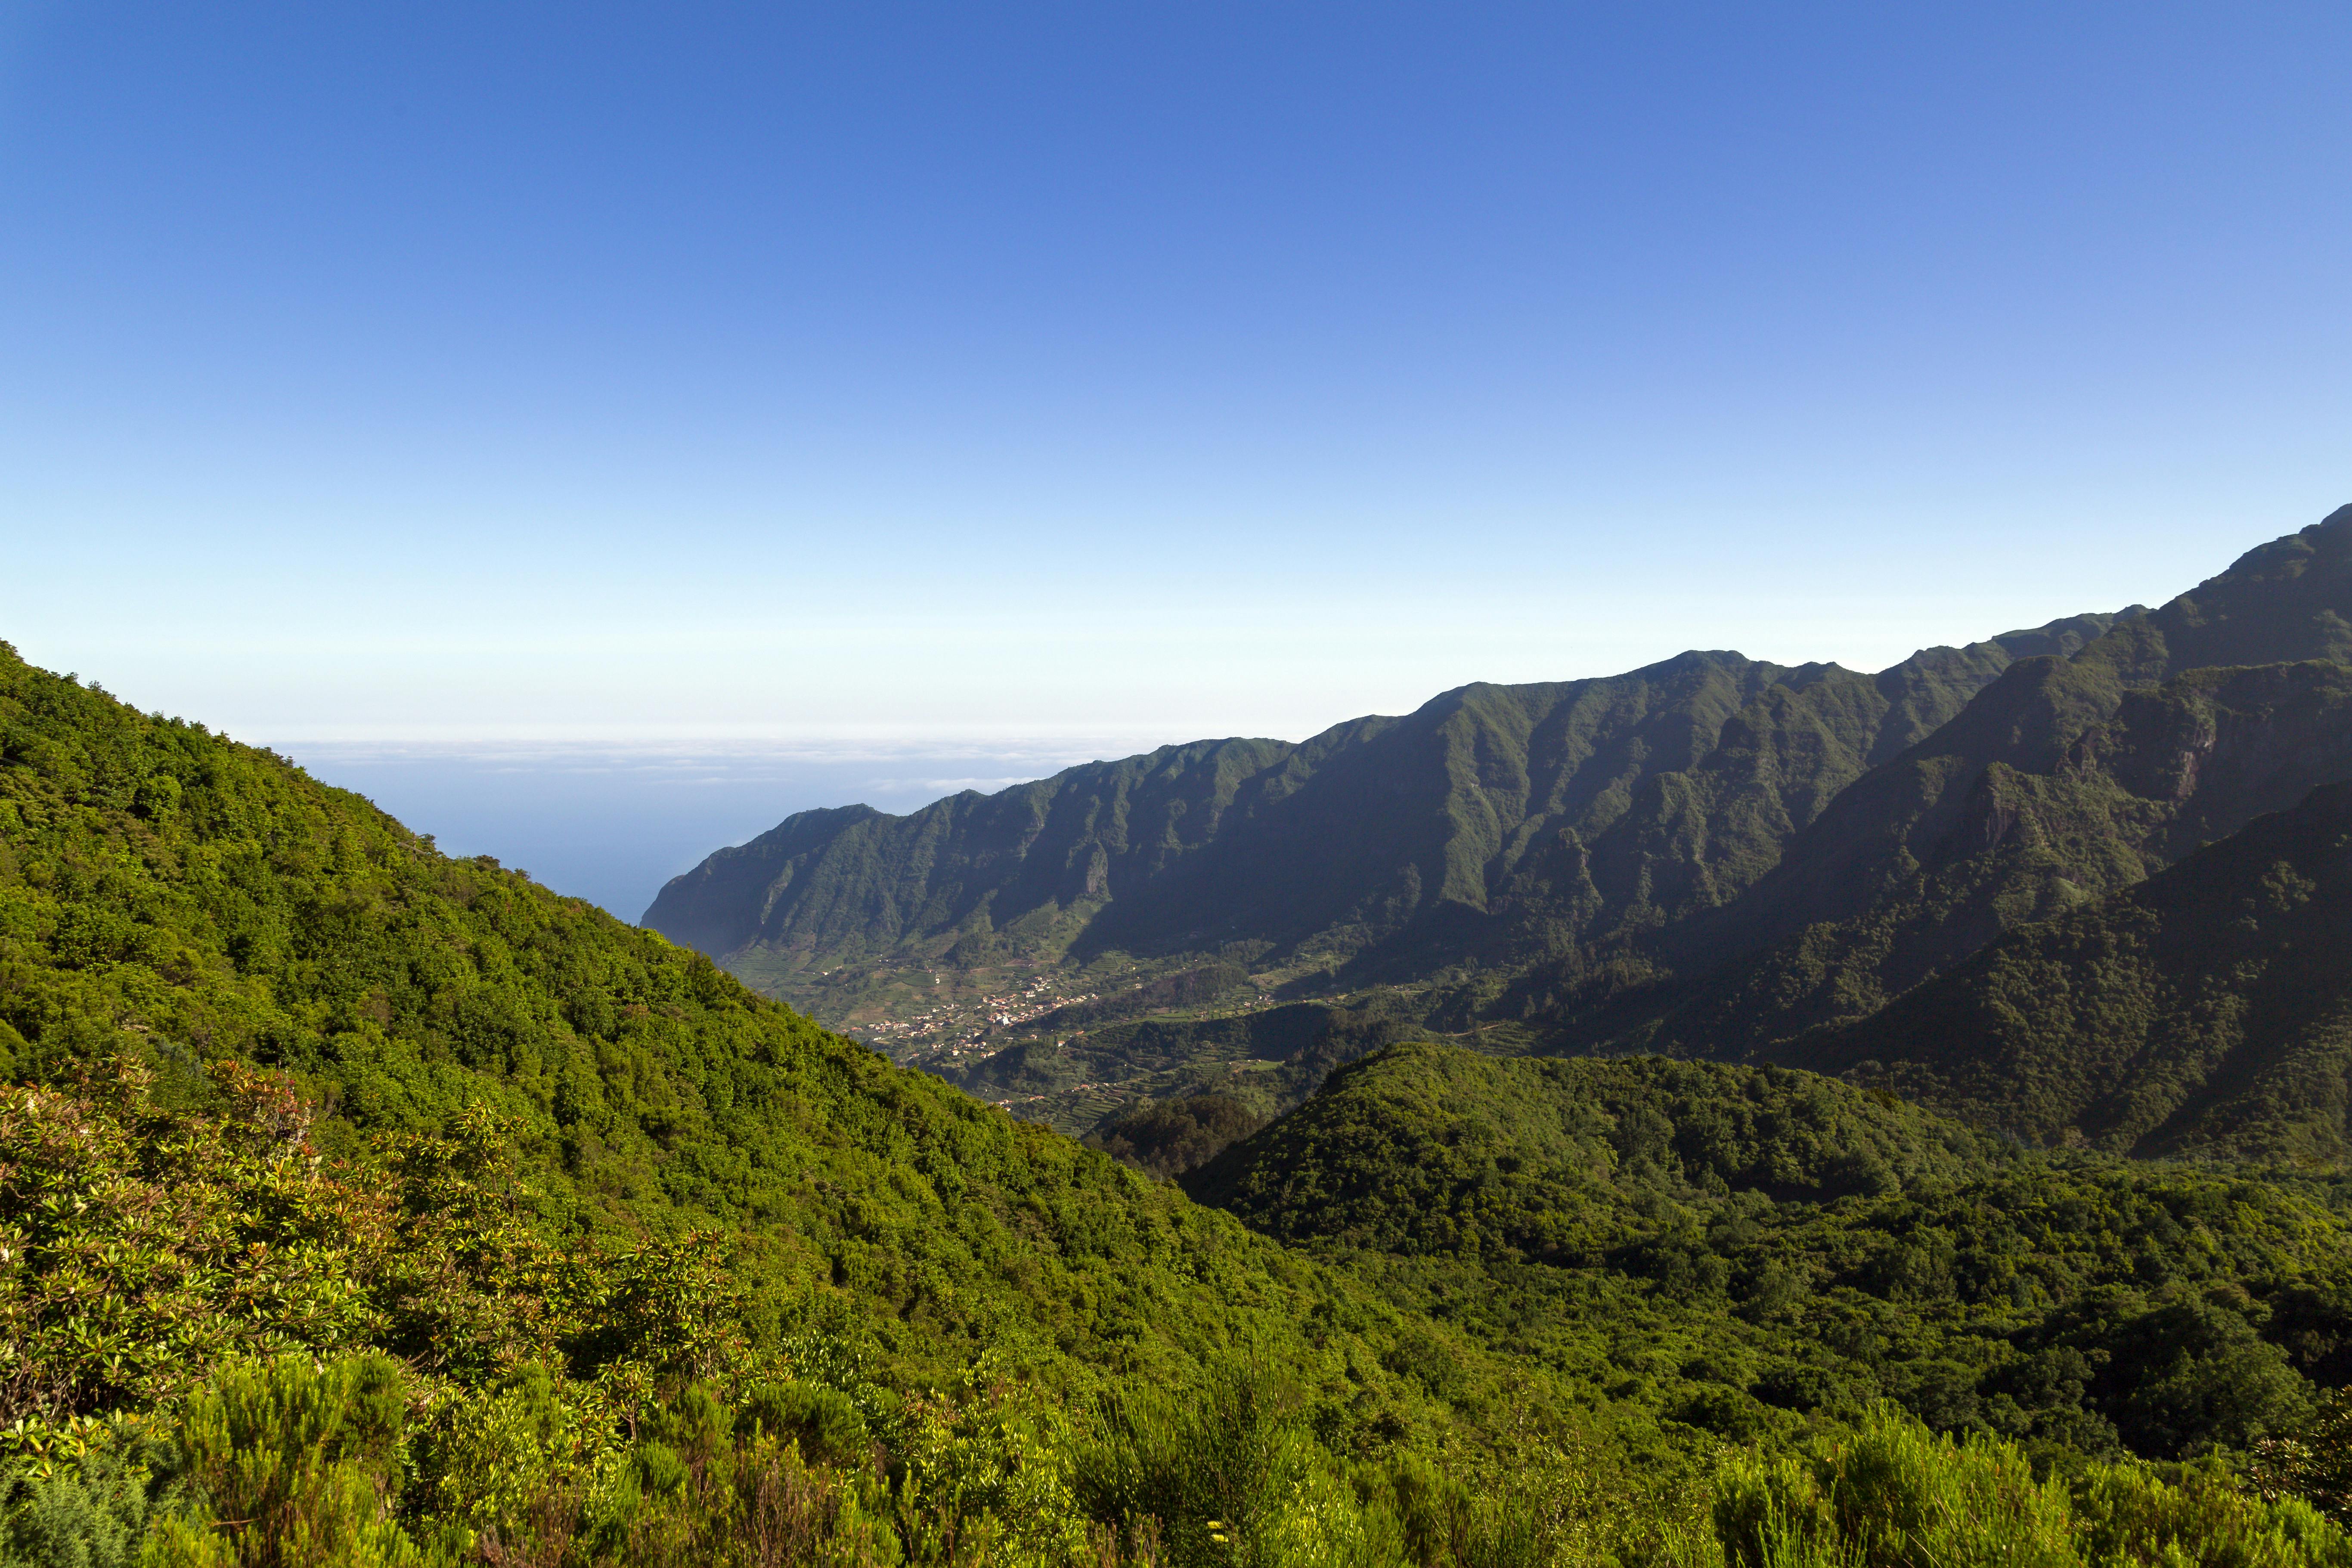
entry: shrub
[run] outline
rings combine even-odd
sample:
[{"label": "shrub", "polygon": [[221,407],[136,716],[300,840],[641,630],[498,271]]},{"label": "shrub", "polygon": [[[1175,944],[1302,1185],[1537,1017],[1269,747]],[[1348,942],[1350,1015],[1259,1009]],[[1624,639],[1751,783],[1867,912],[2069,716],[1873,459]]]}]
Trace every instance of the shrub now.
[{"label": "shrub", "polygon": [[1715,1558],[1733,1568],[2352,1568],[2352,1539],[2300,1500],[2267,1500],[2242,1488],[2218,1460],[2167,1475],[2145,1463],[2090,1464],[2070,1482],[2055,1474],[2038,1478],[2021,1449],[1995,1438],[1939,1436],[1891,1406],[1881,1405],[1850,1436],[1810,1458],[1733,1458],[1718,1476],[1714,1542],[1684,1551],[1680,1561],[1694,1564]]},{"label": "shrub", "polygon": [[113,1440],[92,1446],[72,1458],[37,1465],[21,1473],[9,1489],[5,1533],[6,1558],[12,1563],[58,1568],[129,1568],[136,1563],[149,1521],[159,1464],[168,1467],[169,1453],[130,1429],[109,1434]]},{"label": "shrub", "polygon": [[154,1568],[301,1568],[330,1563],[359,1568],[407,1568],[431,1561],[391,1519],[391,1493],[400,1458],[404,1401],[400,1368],[385,1357],[367,1354],[319,1367],[299,1357],[229,1366],[189,1400],[174,1433],[193,1497],[185,1511],[163,1516],[141,1562]]}]

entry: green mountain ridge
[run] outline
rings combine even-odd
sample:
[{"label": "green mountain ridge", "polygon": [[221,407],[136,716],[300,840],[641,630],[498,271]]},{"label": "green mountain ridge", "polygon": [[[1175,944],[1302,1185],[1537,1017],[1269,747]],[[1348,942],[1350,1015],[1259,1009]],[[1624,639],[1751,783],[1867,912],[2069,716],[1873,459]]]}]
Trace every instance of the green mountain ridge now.
[{"label": "green mountain ridge", "polygon": [[[1296,748],[1271,742],[1213,742],[1078,769],[993,796],[961,795],[901,819],[861,809],[803,816],[673,882],[647,915],[778,994],[890,1039],[895,1053],[1076,1134],[1106,1128],[1143,1101],[1213,1089],[1263,1118],[1296,1103],[1344,1052],[1307,1053],[1238,1019],[1290,1003],[1381,1011],[1506,1050],[1644,1052],[1727,1059],[1794,1060],[1801,1036],[1864,1019],[2011,932],[2107,898],[2352,770],[2352,507],[2264,546],[2157,609],[2074,619],[1958,649],[1929,649],[1875,677],[1696,652],[1623,677],[1553,685],[1464,687],[1401,719],[1360,719]],[[943,979],[981,994],[959,1011],[938,1001]]]},{"label": "green mountain ridge", "polygon": [[[1970,806],[1970,795],[1986,771],[1998,765],[2023,774],[2054,775],[2093,729],[2113,720],[2132,690],[2161,686],[2192,670],[2308,662],[2352,662],[2352,506],[2301,531],[2248,552],[2224,573],[2153,611],[2123,620],[2062,659],[2021,661],[1979,694],[1937,731],[1861,778],[1791,842],[1783,859],[1737,903],[1710,919],[1694,922],[1681,941],[1722,949],[1759,947],[1814,923],[1857,916],[1931,858]],[[2182,766],[2212,742],[2183,734]],[[2196,787],[2193,770],[2175,786]]]},{"label": "green mountain ridge", "polygon": [[[2115,692],[2098,665],[2035,661],[2016,667],[1933,742],[1853,790],[1838,805],[1843,817],[1883,825],[1872,832],[1832,831],[1802,839],[1753,896],[1761,915],[1800,933],[1678,987],[1674,982],[1608,995],[1581,1009],[1571,987],[1546,995],[1528,983],[1520,1007],[1559,1018],[1553,1039],[1728,1057],[1771,1055],[1807,1029],[1863,1017],[2008,931],[2134,885],[2154,871],[2330,782],[2352,777],[2352,667],[2319,662],[2193,671],[2160,689]],[[1709,940],[1737,952],[1740,936],[1718,929],[1757,910],[1735,908],[1660,944],[1696,951]],[[1969,720],[1998,719],[2008,745],[1974,747]]]},{"label": "green mountain ridge", "polygon": [[1265,741],[1205,742],[1076,769],[985,797],[967,793],[900,818],[857,807],[802,815],[672,881],[646,913],[647,923],[824,1012],[823,973],[864,963],[968,965],[993,959],[1082,962],[1106,952],[1234,959],[1297,976],[1336,972],[1344,984],[1478,965],[1521,965],[1579,942],[1650,928],[1729,899],[1776,862],[1783,844],[1857,775],[1937,728],[2017,658],[2082,647],[2116,620],[2087,616],[1961,648],[1932,648],[1874,677],[1827,666],[1778,667],[1724,653],[1692,653],[1622,677],[1538,686],[1473,686],[1443,695],[1408,717],[1358,719],[1297,746]]}]

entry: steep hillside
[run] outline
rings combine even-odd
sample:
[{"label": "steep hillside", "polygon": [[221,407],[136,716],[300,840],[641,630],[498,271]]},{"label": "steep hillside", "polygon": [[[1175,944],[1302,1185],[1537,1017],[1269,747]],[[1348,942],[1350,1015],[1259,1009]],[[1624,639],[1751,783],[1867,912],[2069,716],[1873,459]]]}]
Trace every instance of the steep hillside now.
[{"label": "steep hillside", "polygon": [[1810,1074],[1657,1058],[1488,1058],[1452,1046],[1422,1042],[1395,1046],[1339,1071],[1301,1110],[1208,1163],[1186,1182],[1191,1191],[1280,1237],[1407,1254],[1510,1254],[1538,1261],[1601,1262],[1633,1232],[1645,1227],[1641,1195],[1658,1185],[1721,1194],[1750,1191],[1772,1201],[1822,1201],[1955,1182],[1999,1163],[2000,1150],[1951,1121]]},{"label": "steep hillside", "polygon": [[[1070,1132],[1119,1136],[1112,1123],[1187,1093],[1229,1094],[1253,1116],[1278,1114],[1345,1054],[1252,1043],[1295,1000],[1381,1010],[1501,1049],[1643,1051],[1720,1059],[1788,1060],[1801,1036],[1864,1019],[2009,932],[2115,894],[2352,769],[2352,507],[2268,545],[2155,611],[2069,622],[1958,650],[1931,650],[1876,677],[1696,654],[1624,677],[1554,686],[1464,688],[1402,719],[1359,721],[1297,748],[1225,742],[1084,769],[994,797],[962,796],[902,820],[863,811],[805,816],[674,883],[652,914],[677,929],[715,904],[694,889],[728,879],[747,915],[701,939],[760,983],[855,1017],[898,1054]],[[960,1012],[939,1000],[961,984],[979,994]],[[898,977],[871,1017],[877,975]]]},{"label": "steep hillside", "polygon": [[[1780,862],[1736,899],[1630,945],[1573,951],[1520,975],[1487,1016],[1539,1019],[1556,1047],[1657,1049],[1734,1057],[1769,1050],[1807,1028],[1863,1016],[2008,930],[2122,887],[2321,784],[2352,776],[2352,715],[2341,628],[2352,614],[2352,507],[2247,555],[2224,574],[2149,614],[2121,623],[2070,658],[2018,660],[1935,734],[1857,779],[1790,842]],[[2199,661],[2242,655],[2263,663],[2208,666]]]},{"label": "steep hillside", "polygon": [[2315,523],[2247,552],[2225,572],[2125,627],[2095,657],[2111,663],[2124,684],[2153,686],[2189,669],[2319,659],[2352,664],[2352,504]]},{"label": "steep hillside", "polygon": [[[1091,763],[987,796],[968,790],[903,818],[859,806],[801,813],[745,846],[721,850],[662,889],[644,922],[677,941],[722,957],[751,945],[816,954],[828,963],[905,950],[937,958],[963,940],[967,956],[983,952],[996,937],[1051,950],[1064,946],[1118,888],[1147,882],[1203,847],[1237,806],[1246,814],[1267,790],[1266,776],[1298,749],[1275,741],[1231,740],[1172,747],[1116,762]],[[1336,733],[1318,739],[1325,747],[1341,743]]]},{"label": "steep hillside", "polygon": [[2010,933],[1957,969],[1860,1024],[1801,1038],[1786,1049],[1793,1060],[1893,1085],[2042,1143],[2080,1137],[2104,1148],[2149,1155],[2237,1155],[2295,1161],[2343,1161],[2352,1151],[2352,783],[2321,787],[2292,809],[2266,816],[2126,891]]},{"label": "steep hillside", "polygon": [[[1749,945],[1861,913],[1940,855],[1956,829],[1963,830],[1981,780],[1996,766],[2019,774],[2051,775],[2083,763],[2074,752],[2089,731],[2116,719],[2128,691],[2162,685],[2190,670],[2352,658],[2352,506],[2321,522],[2249,552],[2219,576],[2149,613],[2120,623],[2066,659],[2021,661],[1967,704],[1948,725],[1861,778],[1791,842],[1781,863],[1722,915],[1691,928],[1690,942]],[[2175,737],[2186,752],[2142,766],[2143,783],[2158,769],[2187,768],[2169,787],[2194,787],[2204,740],[2184,727]],[[2292,772],[2295,759],[2278,754],[2271,771]],[[2162,722],[2143,715],[2141,730]]]},{"label": "steep hillside", "polygon": [[1474,686],[1444,695],[1408,717],[1360,719],[1295,747],[1264,740],[1204,742],[1084,767],[988,797],[965,794],[900,818],[857,808],[798,816],[751,844],[721,852],[662,890],[646,921],[777,991],[843,1016],[877,964],[968,967],[995,962],[1213,954],[1289,982],[1348,984],[1526,963],[1612,931],[1645,930],[1731,898],[1776,863],[1784,844],[1856,776],[1938,728],[2018,658],[2071,651],[2106,630],[2114,617],[2090,616],[1959,648],[1933,648],[1874,677],[1818,665],[1789,669],[1727,654],[1691,654],[1622,677],[1533,687]]},{"label": "steep hillside", "polygon": [[[1739,1440],[1787,1430],[1792,1412],[1853,1411],[1891,1397],[1936,1427],[2002,1433],[2083,1451],[2178,1456],[2292,1427],[2317,1394],[2352,1376],[2352,1243],[2341,1185],[2028,1154],[1900,1103],[1807,1073],[1646,1059],[1489,1060],[1452,1046],[1401,1045],[1339,1071],[1317,1098],[1184,1178],[1194,1193],[1376,1283],[1397,1303],[1461,1325],[1486,1342]],[[1419,1374],[1442,1383],[1445,1363],[1433,1352]]]},{"label": "steep hillside", "polygon": [[[1237,1342],[1259,1342],[1326,1395],[1370,1415],[1386,1397],[1376,1346],[1394,1324],[1350,1287],[1095,1153],[885,1059],[748,992],[704,958],[481,860],[450,860],[358,797],[320,786],[279,757],[127,708],[96,690],[30,668],[0,645],[0,1067],[15,1079],[72,1086],[124,1060],[153,1075],[161,1104],[204,1110],[222,1102],[207,1065],[225,1058],[285,1073],[321,1115],[307,1134],[327,1156],[368,1163],[380,1137],[439,1136],[473,1107],[507,1119],[538,1232],[570,1251],[614,1252],[715,1231],[742,1300],[739,1329],[754,1350],[819,1327],[844,1335],[911,1382],[949,1377],[984,1342],[1012,1369],[1073,1386],[1139,1369],[1182,1379]],[[57,1417],[38,1388],[16,1383],[0,1419]]]},{"label": "steep hillside", "polygon": [[[1792,901],[1815,889],[1834,896],[1837,874],[1875,897],[1841,896],[1852,913],[1799,928],[1799,934],[1688,985],[1652,986],[1580,1008],[1573,985],[1560,987],[1559,1038],[1601,1038],[1681,1054],[1766,1054],[1809,1028],[1864,1017],[1917,983],[1960,962],[2001,933],[2124,888],[2263,814],[2294,804],[2316,785],[2352,777],[2352,668],[2326,662],[2193,671],[2158,689],[2122,692],[2106,719],[2087,720],[2084,689],[2101,689],[2102,670],[2034,660],[2006,676],[1939,737],[1907,759],[1905,776],[1876,775],[1849,793],[1883,806],[1882,786],[1910,785],[1942,770],[1954,785],[1940,801],[1915,792],[1906,843],[1857,837],[1829,855],[1815,839],[1797,848],[1811,887],[1780,879]],[[2073,731],[2060,753],[2049,743],[1969,750],[1971,721],[2023,708],[2049,730]],[[1545,1008],[1537,983],[1525,985],[1530,1011]],[[1706,932],[1696,929],[1681,943],[1687,953]]]}]

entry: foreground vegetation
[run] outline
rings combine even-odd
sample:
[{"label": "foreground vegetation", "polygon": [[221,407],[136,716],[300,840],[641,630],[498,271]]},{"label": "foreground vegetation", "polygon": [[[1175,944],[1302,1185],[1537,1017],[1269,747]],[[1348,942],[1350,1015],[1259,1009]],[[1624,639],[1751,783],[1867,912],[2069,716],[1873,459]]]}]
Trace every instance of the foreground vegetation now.
[{"label": "foreground vegetation", "polygon": [[[1706,1429],[1732,1441],[1791,1439],[1827,1415],[1852,1422],[1888,1400],[1939,1430],[2016,1438],[2046,1463],[2064,1455],[2177,1459],[2254,1449],[2300,1431],[2352,1375],[2352,1187],[2339,1178],[2035,1154],[1901,1102],[1801,1072],[1646,1059],[1491,1060],[1453,1047],[1417,1043],[1388,1050],[1339,1072],[1313,1101],[1183,1178],[1197,1195],[1380,1287],[1395,1305],[1607,1395],[1612,1406]],[[1433,1341],[1414,1372],[1434,1389],[1456,1373]]]}]

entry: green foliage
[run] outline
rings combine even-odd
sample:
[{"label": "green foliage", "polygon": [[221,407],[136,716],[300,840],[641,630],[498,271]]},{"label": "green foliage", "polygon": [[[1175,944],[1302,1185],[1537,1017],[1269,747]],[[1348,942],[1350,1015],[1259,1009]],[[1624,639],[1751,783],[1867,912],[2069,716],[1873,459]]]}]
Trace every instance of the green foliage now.
[{"label": "green foliage", "polygon": [[1234,1150],[1190,1180],[1190,1189],[1286,1240],[1322,1239],[1389,1252],[1475,1257],[1496,1253],[1554,1262],[1596,1262],[1625,1244],[1644,1194],[1663,1185],[1722,1194],[1742,1190],[1780,1199],[1824,1199],[1900,1191],[1906,1184],[1949,1178],[1996,1162],[1994,1147],[1947,1121],[1807,1074],[1648,1059],[1490,1059],[1448,1046],[1423,1043],[1395,1047],[1333,1076],[1308,1108]]},{"label": "green foliage", "polygon": [[[162,1151],[126,1172],[145,1195],[117,1206],[152,1247],[213,1246],[212,1306],[154,1298],[153,1331],[106,1329],[111,1292],[52,1265],[47,1225],[93,1258],[136,1237],[92,1234],[67,1194],[24,1188],[14,1221],[41,1261],[16,1273],[61,1298],[26,1302],[21,1330],[61,1343],[100,1329],[66,1389],[27,1389],[19,1408],[70,1414],[119,1399],[160,1397],[207,1355],[375,1342],[446,1377],[477,1379],[551,1354],[579,1321],[603,1331],[563,1352],[655,1378],[710,1373],[736,1347],[770,1345],[795,1321],[845,1313],[911,1380],[952,1374],[981,1341],[1019,1343],[1026,1364],[1078,1385],[1129,1368],[1178,1376],[1237,1335],[1285,1338],[1347,1384],[1354,1334],[1384,1331],[1359,1291],[1096,1155],[888,1063],[746,992],[706,960],[483,861],[451,861],[357,798],[321,787],[282,762],[24,666],[0,656],[0,1005],[18,1073],[51,1092],[129,1054],[153,1072],[159,1107],[216,1108],[231,1091],[197,1068],[223,1058],[277,1068],[317,1119],[299,1138],[260,1135],[226,1181],[240,1202],[191,1217],[169,1205],[213,1205],[219,1181],[176,1181]],[[373,1229],[274,1198],[305,1141],[320,1160],[378,1161],[412,1188],[377,1258],[334,1262],[340,1237]],[[299,1293],[307,1278],[318,1292],[299,1314],[240,1314],[226,1292]],[[23,1138],[68,1139],[52,1112],[19,1100]],[[339,1296],[352,1277],[409,1268],[400,1287]],[[62,1149],[27,1181],[69,1182],[83,1157]],[[513,1180],[500,1187],[480,1163],[502,1138]],[[132,1270],[153,1291],[182,1276],[176,1266]],[[590,1253],[607,1260],[590,1279],[569,1267]],[[227,1336],[185,1352],[173,1334]],[[1334,1325],[1310,1346],[1297,1324]],[[723,1267],[732,1300],[709,1296]]]},{"label": "green foliage", "polygon": [[3,1562],[47,1568],[130,1568],[137,1562],[159,1491],[176,1456],[137,1432],[118,1432],[67,1458],[48,1460],[20,1469],[7,1488]]},{"label": "green foliage", "polygon": [[[1351,1460],[1333,1452],[1315,1433],[1300,1392],[1277,1367],[1243,1358],[1190,1398],[1143,1388],[1123,1389],[1107,1402],[1097,1435],[1080,1450],[1076,1489],[1090,1515],[1113,1526],[1112,1539],[1144,1545],[1149,1560],[1190,1568],[1231,1564],[1451,1564],[1476,1568],[1644,1559],[1658,1539],[1658,1504],[1677,1502],[1654,1482],[1645,1486],[1567,1430],[1551,1430],[1486,1454],[1454,1452],[1431,1458],[1406,1450]],[[1633,1503],[1638,1494],[1653,1506],[1644,1516]]]},{"label": "green foliage", "polygon": [[1196,1399],[1180,1402],[1146,1388],[1124,1391],[1108,1404],[1103,1435],[1087,1456],[1079,1484],[1093,1512],[1112,1518],[1152,1521],[1158,1548],[1177,1564],[1214,1562],[1227,1556],[1246,1562],[1272,1555],[1270,1538],[1284,1533],[1283,1515],[1312,1489],[1325,1457],[1302,1417],[1297,1390],[1262,1366],[1243,1369],[1213,1384]]},{"label": "green foliage", "polygon": [[[2107,1564],[2149,1564],[2173,1568],[2328,1568],[2352,1562],[2352,1542],[2300,1501],[2266,1503],[2229,1484],[2225,1475],[2210,1468],[2165,1477],[2142,1465],[2093,1465],[2068,1479],[2038,1474],[2022,1450],[1997,1439],[1937,1437],[1899,1413],[1874,1411],[1853,1436],[1823,1443],[1815,1456],[1732,1460],[1717,1481],[1712,1545],[1727,1568],[2098,1568]],[[1687,1557],[1712,1556],[1705,1545]]]},{"label": "green foliage", "polygon": [[1890,1086],[2046,1143],[2081,1137],[2119,1152],[2338,1162],[2347,1154],[2342,1088],[2352,1061],[2352,968],[2345,964],[2342,934],[2352,916],[2352,784],[2319,788],[2293,808],[2262,819],[2126,892],[2005,937],[1971,961],[1860,1026],[1797,1042],[1799,1060]]},{"label": "green foliage", "polygon": [[856,1402],[844,1391],[817,1383],[794,1381],[755,1387],[748,1396],[741,1416],[769,1434],[792,1442],[807,1461],[853,1468],[870,1462],[874,1436]]},{"label": "green foliage", "polygon": [[385,1315],[366,1287],[384,1264],[383,1206],[373,1195],[319,1177],[298,1101],[283,1084],[224,1062],[215,1076],[228,1112],[221,1121],[172,1118],[151,1103],[145,1069],[121,1062],[79,1095],[26,1086],[8,1090],[0,1110],[0,1414],[11,1423],[5,1436],[20,1451],[42,1452],[79,1417],[169,1400],[225,1356],[363,1343],[385,1329]]},{"label": "green foliage", "polygon": [[[2083,1135],[2141,1153],[2342,1159],[2341,1060],[2321,917],[2259,914],[2263,941],[2240,942],[2227,927],[2270,868],[2257,865],[2155,920],[2137,883],[2352,774],[2352,673],[2342,629],[2352,612],[2352,513],[2342,513],[2255,552],[2192,594],[2115,626],[2069,658],[2018,660],[1931,736],[1857,778],[1789,841],[1779,862],[1724,908],[1668,923],[1624,949],[1579,947],[1523,974],[1488,1011],[1532,1016],[1552,1048],[1649,1050],[1842,1068],[1868,1063],[1906,1091],[2043,1142]],[[1904,994],[1959,966],[2010,931],[1997,997],[1941,984],[1908,999]],[[2310,978],[2276,961],[2288,947],[2318,965]],[[2071,945],[2034,936],[2047,923],[2082,935]],[[2305,1006],[2290,1000],[2307,977],[2323,983]]]},{"label": "green foliage", "polygon": [[1811,1026],[1860,1018],[2001,933],[2130,887],[2156,869],[2345,773],[2352,760],[2352,669],[2323,662],[2192,672],[2155,691],[2124,689],[2100,645],[2069,665],[2042,662],[2015,668],[1931,742],[1857,785],[1791,847],[1788,859],[1721,922],[1797,935],[1703,984],[1660,1022],[1650,1040],[1663,1049],[1770,1050]]},{"label": "green foliage", "polygon": [[2032,1568],[2072,1568],[2078,1563],[2066,1488],[2057,1479],[2038,1480],[2023,1453],[1998,1441],[1938,1439],[1915,1422],[1880,1413],[1820,1458],[1734,1461],[1719,1479],[1713,1522],[1727,1563],[1744,1568],[1816,1563],[1890,1568],[1981,1563]]},{"label": "green foliage", "polygon": [[2352,1526],[2352,1397],[2340,1388],[2320,1400],[2310,1419],[2298,1429],[2265,1437],[2254,1444],[2256,1480],[2265,1499],[2297,1498],[2304,1500],[2340,1525]]},{"label": "green foliage", "polygon": [[[2237,1173],[2027,1156],[1883,1096],[1798,1072],[1641,1060],[1499,1061],[1420,1043],[1391,1048],[1336,1075],[1322,1095],[1187,1178],[1198,1193],[1379,1284],[1394,1301],[1585,1384],[1595,1396],[1736,1439],[1785,1436],[1821,1416],[1857,1420],[1874,1400],[1894,1399],[1937,1428],[2022,1437],[2044,1448],[2177,1458],[2219,1447],[2241,1451],[2303,1430],[2318,1391],[2352,1380],[2352,1235],[2342,1187]],[[1446,1344],[1406,1337],[1391,1352],[1390,1368],[1442,1398],[1462,1375]]]},{"label": "green foliage", "polygon": [[401,1371],[389,1359],[371,1354],[317,1367],[299,1358],[230,1365],[184,1404],[174,1435],[198,1509],[164,1514],[141,1557],[147,1568],[281,1567],[332,1563],[361,1568],[406,1568],[429,1562],[390,1517],[405,1415]]},{"label": "green foliage", "polygon": [[[168,1513],[171,1551],[190,1561],[252,1552],[233,1507],[272,1509],[356,1552],[644,1553],[681,1497],[726,1536],[763,1495],[919,1553],[958,1540],[1066,1541],[1125,1524],[1057,1512],[1075,1437],[1052,1424],[1118,1382],[1192,1387],[1234,1342],[1259,1343],[1301,1382],[1318,1434],[1332,1444],[1483,1441],[1506,1369],[1441,1330],[1412,1328],[1465,1369],[1454,1404],[1390,1371],[1403,1322],[1370,1292],[1095,1154],[888,1064],[745,992],[705,960],[482,861],[451,861],[356,798],[320,787],[281,761],[0,658],[0,1037],[21,1084],[0,1096],[0,1375],[28,1521],[69,1511],[68,1484],[122,1503],[80,1508],[77,1552],[148,1506],[105,1478],[113,1422],[146,1415],[202,1440],[174,1476],[221,1508]],[[818,1384],[850,1401],[880,1458],[853,1462],[838,1400],[807,1395],[716,1440],[662,1429],[662,1415],[698,1383],[729,1404],[786,1383]],[[397,1464],[346,1440],[344,1371],[378,1352],[408,1367]],[[1003,1387],[946,1400],[985,1346]],[[259,1434],[244,1460],[221,1447],[222,1431]]]},{"label": "green foliage", "polygon": [[1085,1140],[1089,1147],[1098,1148],[1155,1178],[1172,1176],[1200,1165],[1233,1142],[1262,1127],[1265,1118],[1231,1095],[1206,1092],[1154,1103],[1109,1123]]}]

